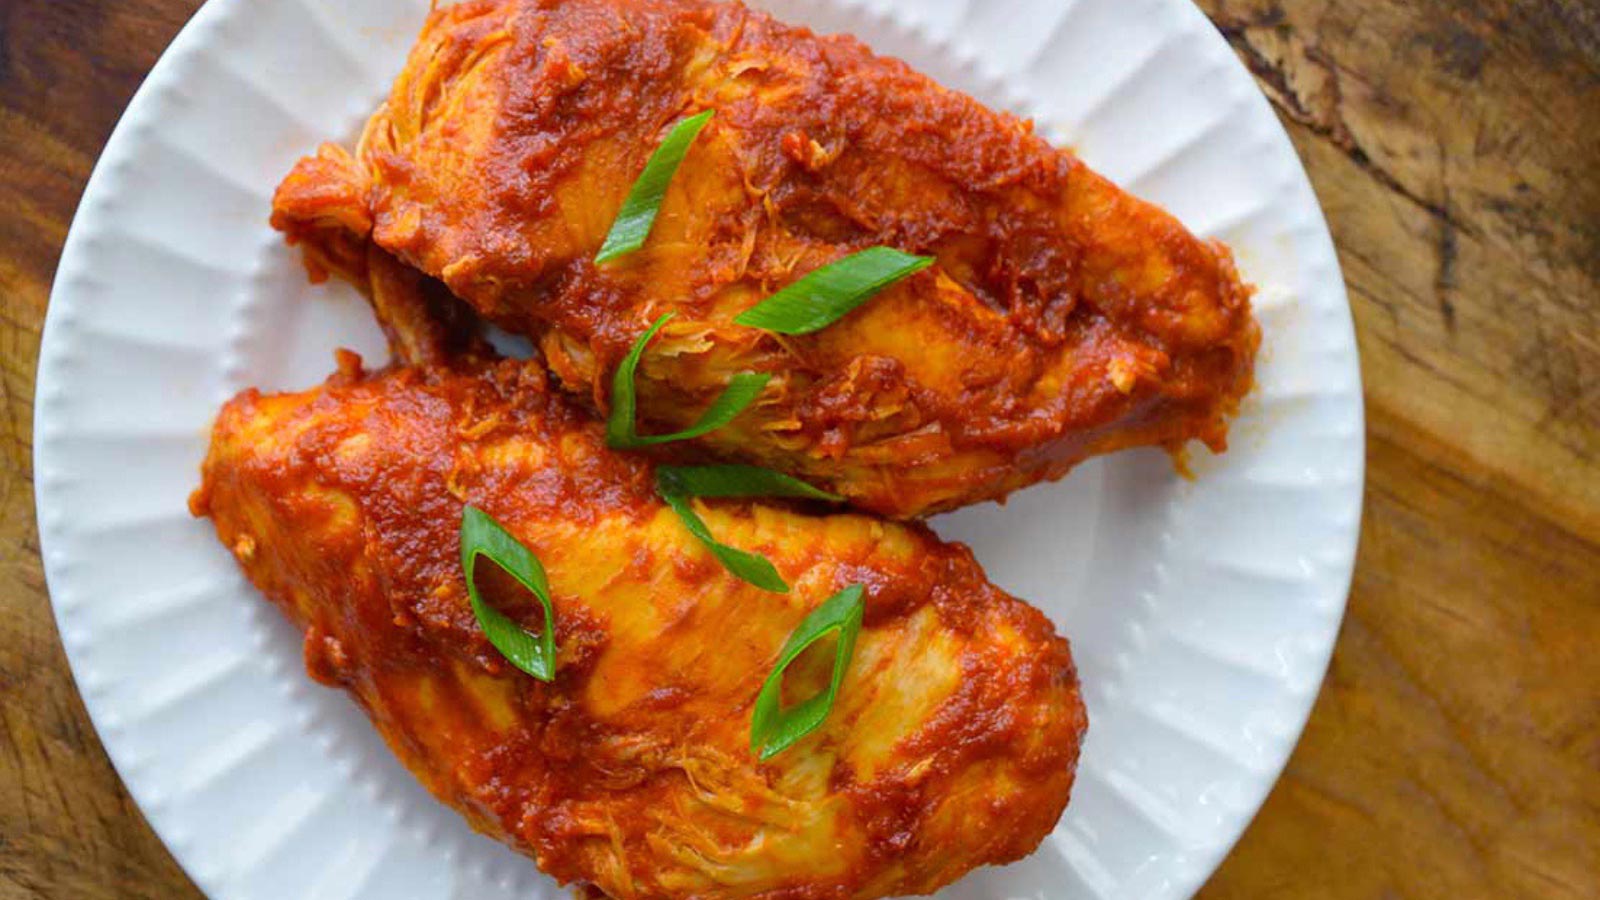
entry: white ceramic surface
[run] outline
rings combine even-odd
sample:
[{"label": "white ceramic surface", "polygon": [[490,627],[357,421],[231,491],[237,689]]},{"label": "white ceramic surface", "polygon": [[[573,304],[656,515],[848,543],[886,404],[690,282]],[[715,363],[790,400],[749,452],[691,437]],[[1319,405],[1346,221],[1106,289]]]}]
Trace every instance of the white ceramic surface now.
[{"label": "white ceramic surface", "polygon": [[[66,245],[49,310],[37,384],[35,467],[41,542],[58,623],[84,699],[113,761],[150,821],[193,878],[214,898],[543,898],[563,895],[526,860],[470,831],[403,772],[350,701],[304,677],[296,634],[247,585],[208,527],[185,512],[213,411],[239,388],[300,388],[322,380],[341,344],[381,359],[381,339],[361,301],[349,289],[308,287],[296,258],[266,226],[269,193],[297,156],[325,138],[351,139],[395,74],[428,6],[425,0],[211,0],[172,44],[135,98],[97,165]],[[1042,607],[1073,640],[1092,720],[1073,801],[1055,834],[1027,861],[976,873],[941,895],[948,898],[1187,897],[1243,831],[1288,757],[1325,671],[1349,586],[1363,476],[1363,426],[1356,352],[1340,273],[1319,208],[1291,146],[1249,76],[1188,0],[769,0],[775,12],[827,31],[849,31],[981,100],[1036,117],[1040,130],[1131,190],[1164,204],[1198,232],[1229,240],[1258,295],[1265,340],[1258,380],[1225,457],[1195,452],[1196,481],[1180,480],[1160,453],[1130,453],[1086,465],[1064,482],[938,520],[940,533],[970,542],[997,582]]]}]

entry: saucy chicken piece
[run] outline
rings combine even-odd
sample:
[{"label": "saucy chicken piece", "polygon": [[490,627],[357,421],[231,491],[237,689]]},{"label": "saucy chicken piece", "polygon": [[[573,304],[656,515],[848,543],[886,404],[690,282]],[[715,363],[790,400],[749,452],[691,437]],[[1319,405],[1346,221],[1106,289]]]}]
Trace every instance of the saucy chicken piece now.
[{"label": "saucy chicken piece", "polygon": [[[478,0],[434,11],[385,105],[372,118],[354,155],[330,144],[294,168],[276,194],[274,224],[305,245],[313,268],[337,264],[343,247],[368,238],[436,278],[498,325],[533,337],[564,387],[604,411],[610,374],[635,339],[663,312],[677,313],[648,349],[638,373],[642,428],[666,433],[689,425],[737,372],[771,373],[768,389],[734,424],[697,440],[698,455],[773,467],[845,496],[857,506],[896,518],[916,517],[991,498],[1064,473],[1088,456],[1145,444],[1177,449],[1193,438],[1224,450],[1228,418],[1250,386],[1259,332],[1228,249],[1192,236],[1170,215],[1125,193],[1031,132],[1031,123],[989,109],[844,36],[820,37],[734,3],[676,0]],[[836,324],[812,335],[785,337],[734,324],[736,315],[808,272],[875,244],[935,257],[936,265],[892,286]],[[592,261],[645,160],[674,123],[708,108],[715,113],[677,172],[642,250],[600,266]]]},{"label": "saucy chicken piece", "polygon": [[[252,582],[303,631],[306,668],[318,681],[350,691],[397,755],[430,791],[481,830],[534,857],[543,871],[590,894],[615,898],[870,897],[931,892],[978,866],[1015,860],[1033,851],[1067,803],[1086,721],[1068,645],[1039,612],[990,584],[966,547],[942,542],[929,529],[850,514],[818,516],[749,501],[696,505],[718,539],[768,556],[792,587],[787,595],[764,592],[730,575],[654,493],[651,462],[606,449],[602,428],[553,389],[538,363],[463,358],[372,373],[346,352],[339,373],[318,389],[274,396],[248,390],[224,406],[190,507],[209,518]],[[554,681],[540,682],[513,667],[489,644],[471,611],[459,559],[458,526],[468,503],[487,511],[544,562],[552,595],[558,651]],[[754,700],[790,632],[823,600],[852,583],[866,586],[865,620],[836,703],[822,727],[765,763],[751,755],[749,729]],[[499,569],[478,567],[486,601],[531,631],[543,626],[541,608]],[[831,674],[833,646],[824,641],[786,671],[785,704],[822,691]],[[391,311],[418,295],[374,266],[374,305]],[[447,333],[409,335],[391,321],[397,348],[425,358],[441,352]]]}]

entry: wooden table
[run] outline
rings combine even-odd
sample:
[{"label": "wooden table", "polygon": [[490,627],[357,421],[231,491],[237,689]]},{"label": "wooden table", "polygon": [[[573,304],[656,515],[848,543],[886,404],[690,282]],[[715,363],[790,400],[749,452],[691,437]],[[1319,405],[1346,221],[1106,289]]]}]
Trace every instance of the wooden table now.
[{"label": "wooden table", "polygon": [[[1365,521],[1351,604],[1327,682],[1301,744],[1264,810],[1204,893],[1209,897],[1596,898],[1600,893],[1600,2],[1579,0],[1202,0],[1288,126],[1330,218],[1354,305],[1370,419]],[[31,400],[39,335],[57,256],[90,167],[134,88],[193,8],[196,0],[5,0],[0,11],[0,727],[0,897],[177,898],[197,895],[128,799],[85,717],[57,639],[41,574],[31,488]]]}]

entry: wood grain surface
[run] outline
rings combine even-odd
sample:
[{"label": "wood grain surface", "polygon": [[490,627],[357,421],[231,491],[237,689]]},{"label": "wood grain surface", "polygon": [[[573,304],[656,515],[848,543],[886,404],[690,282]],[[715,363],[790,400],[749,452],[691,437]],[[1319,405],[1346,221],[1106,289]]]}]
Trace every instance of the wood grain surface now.
[{"label": "wood grain surface", "polygon": [[[1600,898],[1600,345],[1600,1],[1581,0],[1200,0],[1274,104],[1308,168],[1333,227],[1356,315],[1369,417],[1367,505],[1351,605],[1327,681],[1303,739],[1264,810],[1201,896],[1216,898]],[[195,0],[0,0],[0,898],[180,898],[198,896],[127,797],[87,721],[59,645],[41,573],[31,485],[32,391],[40,330],[58,254],[90,167],[134,88],[195,7]]]}]

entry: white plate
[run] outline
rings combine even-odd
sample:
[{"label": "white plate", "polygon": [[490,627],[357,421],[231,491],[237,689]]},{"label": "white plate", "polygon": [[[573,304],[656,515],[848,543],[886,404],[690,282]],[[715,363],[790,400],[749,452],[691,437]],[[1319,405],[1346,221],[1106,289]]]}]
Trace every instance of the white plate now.
[{"label": "white plate", "polygon": [[[329,374],[337,344],[381,358],[381,339],[362,302],[347,288],[310,289],[295,257],[266,226],[269,192],[297,156],[325,138],[352,138],[395,74],[428,6],[425,0],[214,0],[200,11],[153,70],[109,142],[86,192],[57,273],[38,371],[35,462],[41,542],[58,623],[82,693],[110,756],[151,823],[199,885],[216,898],[530,898],[562,895],[531,863],[471,832],[401,769],[351,702],[304,677],[296,634],[247,585],[206,524],[185,512],[214,410],[238,389],[307,387]],[[1160,453],[1131,453],[1085,465],[1065,482],[939,520],[941,533],[971,542],[997,582],[1042,607],[1073,640],[1092,721],[1072,802],[1056,833],[1026,862],[969,876],[944,897],[1183,897],[1195,890],[1241,833],[1287,759],[1323,676],[1349,586],[1363,476],[1363,428],[1356,351],[1340,273],[1319,208],[1286,135],[1223,40],[1187,0],[771,0],[784,17],[859,36],[984,101],[1035,116],[1044,134],[1077,148],[1092,166],[1236,248],[1266,333],[1258,380],[1226,456],[1196,455],[1197,481],[1180,480]]]}]

